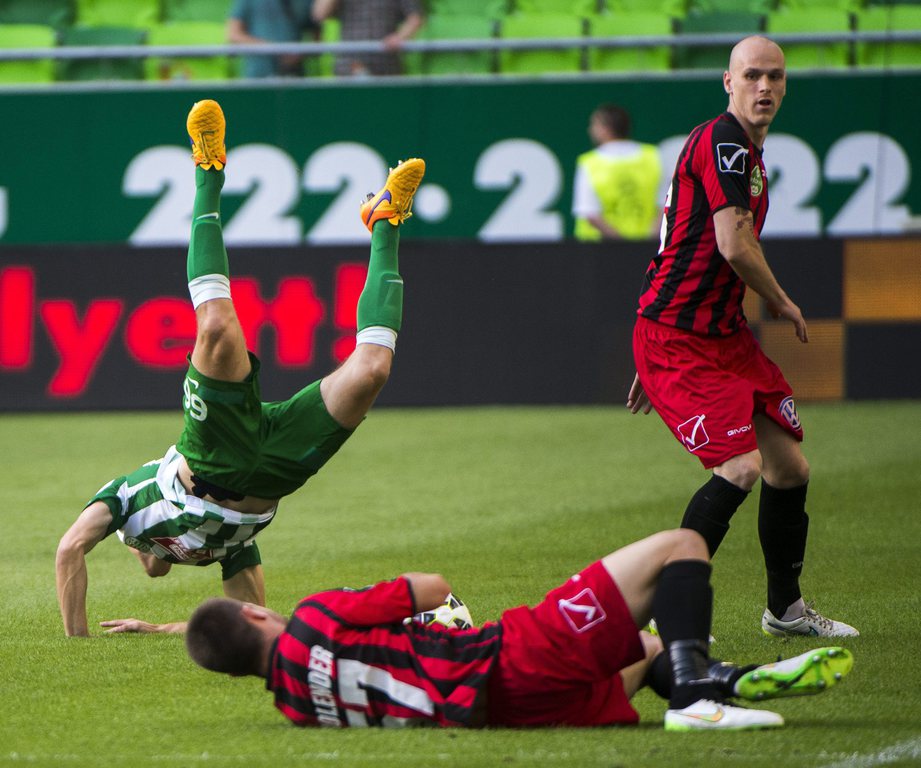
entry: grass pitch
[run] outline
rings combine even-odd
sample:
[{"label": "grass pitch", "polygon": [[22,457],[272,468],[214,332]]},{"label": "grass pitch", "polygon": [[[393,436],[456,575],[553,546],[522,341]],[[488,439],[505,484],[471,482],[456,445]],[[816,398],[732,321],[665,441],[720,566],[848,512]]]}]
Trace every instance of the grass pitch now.
[{"label": "grass pitch", "polygon": [[[197,669],[187,658],[177,636],[96,636],[87,640],[64,638],[56,606],[53,563],[57,540],[95,490],[105,481],[163,453],[182,427],[179,414],[4,415],[0,420],[4,480],[0,488],[5,556],[0,629],[0,764],[40,766],[368,766],[691,766],[830,766],[850,768],[921,763],[921,632],[918,569],[921,403],[804,405],[805,449],[812,465],[810,545],[804,579],[806,594],[822,611],[857,625],[863,636],[842,642],[855,652],[855,670],[842,685],[820,696],[770,702],[787,720],[787,728],[774,732],[727,734],[666,734],[660,727],[665,704],[645,690],[635,700],[644,722],[637,728],[524,730],[302,731],[288,725],[272,706],[270,696],[256,678],[230,680]],[[278,517],[260,537],[270,606],[285,613],[307,592],[338,585],[360,586],[410,569],[444,572],[479,621],[498,617],[503,608],[537,600],[581,566],[642,535],[676,525],[691,494],[707,476],[671,438],[656,417],[631,416],[620,408],[378,409],[322,472],[281,505]],[[715,561],[715,655],[737,661],[768,661],[816,646],[815,641],[768,639],[759,630],[765,590],[756,526],[757,498],[748,498]],[[88,556],[90,622],[132,616],[158,621],[182,619],[204,598],[220,592],[219,568],[177,568],[165,579],[148,579],[125,547],[111,536]]]}]

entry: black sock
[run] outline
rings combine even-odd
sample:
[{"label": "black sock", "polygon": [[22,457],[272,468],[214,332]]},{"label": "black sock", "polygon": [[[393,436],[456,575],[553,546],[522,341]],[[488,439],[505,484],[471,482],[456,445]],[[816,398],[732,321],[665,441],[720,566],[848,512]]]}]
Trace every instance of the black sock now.
[{"label": "black sock", "polygon": [[[707,658],[707,671],[709,679],[723,698],[730,698],[735,696],[735,684],[744,674],[756,668],[757,665],[740,666],[712,658]],[[660,697],[667,700],[671,698],[673,686],[673,677],[671,661],[668,654],[663,652],[657,655],[653,660],[648,669],[643,682]]]},{"label": "black sock", "polygon": [[762,480],[758,522],[759,536],[766,566],[768,586],[768,608],[779,620],[787,608],[801,597],[799,582],[803,567],[808,529],[808,516],[805,511],[805,502],[808,484],[788,489],[777,489]]},{"label": "black sock", "polygon": [[710,658],[708,662],[708,675],[722,696],[728,698],[735,696],[735,684],[744,674],[756,668],[757,665],[738,666],[729,662],[725,662]]},{"label": "black sock", "polygon": [[701,560],[681,560],[666,565],[661,572],[653,603],[653,613],[672,668],[673,683],[670,695],[670,709],[681,709],[702,698],[721,700],[707,673],[708,646],[712,614],[712,591],[709,581],[711,568],[709,563]]},{"label": "black sock", "polygon": [[672,668],[668,654],[662,651],[655,657],[647,670],[644,680],[644,685],[648,686],[661,698],[669,700],[671,696],[673,685],[673,679]]},{"label": "black sock", "polygon": [[705,538],[711,558],[714,555],[729,529],[729,522],[736,511],[748,495],[748,491],[743,490],[721,477],[713,474],[709,481],[701,487],[691,499],[682,520],[681,527],[695,530]]}]

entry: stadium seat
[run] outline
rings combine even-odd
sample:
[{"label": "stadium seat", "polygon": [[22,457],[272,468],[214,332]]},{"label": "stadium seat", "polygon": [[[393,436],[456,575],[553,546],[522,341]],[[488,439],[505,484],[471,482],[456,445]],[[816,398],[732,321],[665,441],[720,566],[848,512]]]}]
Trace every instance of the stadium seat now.
[{"label": "stadium seat", "polygon": [[[0,28],[0,49],[45,48],[53,48],[56,44],[56,32],[51,26],[28,24],[2,24]],[[8,61],[0,62],[0,83],[48,83],[54,81],[54,59],[38,59],[34,60]]]},{"label": "stadium seat", "polygon": [[[765,30],[770,34],[851,32],[850,14],[844,11],[826,8],[813,8],[793,9],[787,8],[768,15]],[[846,42],[827,43],[816,42],[812,43],[782,43],[788,69],[827,67],[840,68],[849,66],[851,58],[850,45]]]},{"label": "stadium seat", "polygon": [[622,12],[654,12],[666,15],[672,18],[683,18],[687,13],[688,0],[605,0],[604,5],[605,11],[610,14],[618,14]]},{"label": "stadium seat", "polygon": [[[888,41],[884,42],[858,42],[856,48],[856,59],[858,66],[885,67],[921,66],[921,43],[905,41]],[[917,5],[901,5],[890,7],[875,6],[867,8],[856,15],[856,26],[859,31],[885,32],[892,31],[921,31],[921,2]]]},{"label": "stadium seat", "polygon": [[50,26],[58,30],[65,28],[73,23],[75,14],[73,0],[0,0],[0,24],[32,24],[44,26]]},{"label": "stadium seat", "polygon": [[[143,58],[122,58],[116,59],[94,58],[92,59],[60,59],[57,63],[57,79],[67,81],[108,80],[139,80],[144,78]],[[62,31],[60,42],[62,46],[139,46],[144,44],[146,37],[146,31],[130,27],[103,27],[73,27]]]},{"label": "stadium seat", "polygon": [[160,21],[160,0],[76,0],[77,8],[77,15],[76,22],[82,26],[113,26],[147,28]]},{"label": "stadium seat", "polygon": [[[670,45],[652,47],[620,48],[589,48],[589,69],[595,71],[662,71],[670,69]],[[622,11],[616,14],[606,14],[589,19],[589,37],[654,36],[667,36],[672,34],[672,23],[670,18],[662,13]]]},{"label": "stadium seat", "polygon": [[188,21],[199,21],[226,22],[233,0],[162,0],[163,22]]},{"label": "stadium seat", "polygon": [[828,8],[848,12],[853,12],[858,10],[864,5],[863,0],[779,0],[778,6],[778,10],[791,9]]},{"label": "stadium seat", "polygon": [[478,16],[493,19],[503,18],[510,10],[510,0],[429,0],[430,15],[435,16],[441,15]]},{"label": "stadium seat", "polygon": [[[496,32],[496,22],[488,18],[480,16],[433,15],[429,16],[419,36],[419,40],[487,40],[494,37]],[[426,52],[421,55],[420,73],[425,74],[456,74],[489,73],[495,71],[495,55],[493,51],[460,51]]]},{"label": "stadium seat", "polygon": [[[715,33],[736,33],[740,38],[746,35],[762,32],[764,28],[764,15],[746,12],[720,12],[718,13],[699,13],[689,14],[679,25],[679,34],[692,34],[697,35]],[[679,44],[675,46],[673,64],[676,69],[698,69],[707,68],[724,70],[728,64],[730,46],[726,44],[695,46],[683,46]]]},{"label": "stadium seat", "polygon": [[[225,55],[204,57],[150,57],[145,62],[145,73],[148,80],[180,79],[197,80],[216,80],[227,79],[233,76],[229,57]],[[151,27],[148,32],[147,43],[151,46],[196,45],[221,45],[227,43],[224,23],[188,21],[190,22],[169,22]]]},{"label": "stadium seat", "polygon": [[728,13],[732,14],[741,13],[751,13],[763,15],[776,9],[778,0],[690,0],[688,14]]},{"label": "stadium seat", "polygon": [[515,12],[522,14],[570,14],[585,17],[597,14],[598,6],[596,0],[515,0]]},{"label": "stadium seat", "polygon": [[581,43],[584,33],[583,19],[570,14],[514,14],[507,17],[502,23],[500,29],[500,37],[507,39],[550,38],[577,38],[580,42],[574,48],[558,49],[516,50],[506,49],[499,52],[500,71],[504,73],[523,74],[574,72],[581,70],[583,53]]}]

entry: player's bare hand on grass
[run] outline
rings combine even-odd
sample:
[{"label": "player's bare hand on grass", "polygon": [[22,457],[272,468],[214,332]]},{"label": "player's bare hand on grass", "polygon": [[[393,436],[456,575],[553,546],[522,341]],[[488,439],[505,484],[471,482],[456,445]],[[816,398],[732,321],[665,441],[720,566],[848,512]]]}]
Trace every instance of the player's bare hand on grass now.
[{"label": "player's bare hand on grass", "polygon": [[626,406],[631,410],[631,413],[635,414],[641,411],[647,415],[652,411],[652,405],[639,379],[639,375],[636,374],[628,395]]},{"label": "player's bare hand on grass", "polygon": [[185,622],[178,622],[166,624],[155,624],[132,618],[127,619],[109,620],[100,622],[100,626],[109,628],[105,630],[105,634],[120,633],[174,633],[183,632],[185,628]]}]

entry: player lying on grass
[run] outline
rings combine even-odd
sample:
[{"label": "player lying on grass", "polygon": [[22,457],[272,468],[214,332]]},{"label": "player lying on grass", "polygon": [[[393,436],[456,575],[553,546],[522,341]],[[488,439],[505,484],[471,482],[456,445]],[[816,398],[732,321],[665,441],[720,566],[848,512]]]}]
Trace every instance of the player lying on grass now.
[{"label": "player lying on grass", "polygon": [[[416,724],[451,726],[586,726],[635,723],[639,719],[629,700],[645,684],[670,701],[665,717],[666,730],[770,728],[784,724],[780,714],[727,704],[734,697],[753,700],[817,693],[835,684],[852,669],[852,655],[844,648],[822,648],[773,665],[740,667],[709,658],[708,645],[712,608],[708,551],[703,537],[688,529],[660,532],[614,552],[572,577],[533,608],[522,606],[504,612],[500,620],[467,630],[403,621],[405,617],[440,606],[450,593],[450,585],[438,574],[409,573],[361,590],[335,589],[304,597],[290,620],[263,607],[218,597],[201,604],[189,620],[186,642],[190,657],[202,667],[234,676],[253,675],[265,678],[279,711],[300,726],[400,726]],[[654,613],[660,637],[640,631]]]},{"label": "player lying on grass", "polygon": [[[280,498],[296,491],[334,455],[363,419],[388,378],[402,315],[403,282],[398,271],[399,226],[410,214],[411,201],[426,169],[423,160],[412,159],[392,170],[383,189],[361,207],[362,220],[372,233],[367,281],[358,301],[356,349],[340,368],[281,403],[260,402],[259,361],[248,349],[231,299],[228,260],[222,237],[220,199],[226,159],[224,114],[215,100],[195,103],[186,122],[192,142],[196,188],[187,266],[189,289],[197,320],[197,334],[183,386],[184,429],[179,440],[163,457],[108,483],[95,495],[59,543],[56,560],[57,594],[67,636],[88,636],[86,608],[87,574],[85,556],[98,542],[115,532],[134,552],[151,577],[167,575],[173,564],[221,564],[224,594],[256,605],[265,603],[264,579],[255,535],[273,520]],[[156,625],[131,619],[103,623],[115,631],[183,631],[184,623]]]}]

